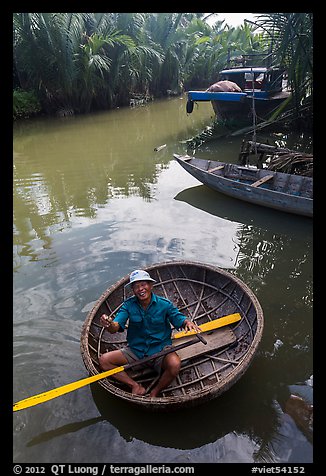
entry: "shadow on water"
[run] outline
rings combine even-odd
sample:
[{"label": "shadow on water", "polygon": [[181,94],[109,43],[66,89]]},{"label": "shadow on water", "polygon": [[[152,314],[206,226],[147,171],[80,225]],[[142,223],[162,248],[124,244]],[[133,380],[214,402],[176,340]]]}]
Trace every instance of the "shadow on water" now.
[{"label": "shadow on water", "polygon": [[[275,358],[266,358],[266,353],[260,353],[244,376],[233,387],[216,399],[198,406],[171,412],[154,412],[134,406],[111,395],[97,384],[91,384],[91,393],[100,415],[86,420],[70,423],[40,434],[29,441],[26,446],[31,447],[103,422],[107,422],[118,430],[121,437],[128,442],[136,439],[155,446],[185,450],[195,449],[220,440],[223,445],[223,437],[229,434],[246,435],[256,448],[254,457],[257,462],[275,462],[275,454],[279,453],[277,446],[287,449],[291,438],[302,439],[302,432],[292,420],[292,431],[287,430],[289,416],[286,413],[286,404],[292,392],[288,382],[278,385],[271,370]],[[259,385],[257,385],[257,372],[259,376]],[[311,390],[304,384],[305,391]],[[310,442],[310,436],[303,432]]]},{"label": "shadow on water", "polygon": [[[110,395],[98,385],[92,386],[92,394],[96,405],[102,417],[113,425],[127,442],[135,438],[157,446],[181,449],[193,449],[216,441],[231,432],[244,433],[252,432],[252,436],[257,436],[267,432],[271,438],[278,426],[277,414],[272,405],[262,404],[260,391],[254,394],[248,390],[248,380],[245,378],[217,399],[192,408],[186,408],[171,412],[153,412],[149,410],[131,406],[130,404]],[[264,412],[264,427],[251,429],[253,422],[259,421],[253,414],[258,411]]]},{"label": "shadow on water", "polygon": [[[154,412],[134,406],[129,403],[112,396],[99,385],[92,385],[92,394],[96,405],[102,417],[113,425],[127,442],[135,438],[154,445],[182,449],[188,449],[197,448],[220,439],[230,433],[245,434],[259,445],[258,452],[268,454],[269,448],[275,438],[282,439],[279,432],[286,410],[286,405],[293,389],[290,385],[291,379],[288,375],[288,382],[277,384],[277,375],[272,373],[272,368],[275,363],[275,356],[270,357],[264,353],[260,353],[244,376],[232,387],[216,399],[191,408],[186,408],[170,412]],[[312,388],[303,383],[300,387],[311,395]],[[311,436],[304,432],[309,441]],[[260,376],[257,386],[257,372]]]},{"label": "shadow on water", "polygon": [[[247,386],[249,382],[243,379],[219,398],[212,401],[193,408],[186,408],[171,412],[155,412],[155,419],[152,411],[133,406],[111,395],[97,384],[91,385],[92,396],[99,412],[100,416],[64,425],[53,430],[41,433],[27,443],[27,447],[34,446],[69,433],[73,433],[106,420],[115,427],[126,441],[130,441],[134,438],[158,446],[182,449],[192,449],[216,441],[231,432],[247,433],[252,432],[252,436],[263,436],[262,433],[269,433],[271,437],[278,427],[277,413],[271,404],[263,404],[260,392],[249,392]],[[252,423],[260,420],[252,415],[258,411],[264,412],[264,424],[261,428],[257,426],[251,429]]]},{"label": "shadow on water", "polygon": [[273,230],[273,233],[282,234],[286,233],[290,230],[300,236],[312,235],[312,221],[309,217],[298,216],[249,203],[244,202],[212,190],[204,185],[199,185],[184,190],[178,193],[173,199],[184,202],[191,206],[218,217],[247,225],[251,225],[268,230]]},{"label": "shadow on water", "polygon": [[[285,318],[284,311],[287,307],[290,316],[294,311],[302,313],[302,324],[306,338],[311,335],[311,312],[313,299],[312,294],[313,283],[312,278],[312,259],[313,245],[312,240],[313,220],[309,218],[279,211],[234,199],[214,191],[203,185],[184,189],[176,195],[174,199],[216,217],[228,220],[239,224],[233,242],[238,251],[235,263],[237,275],[258,295],[261,302],[265,302],[265,294],[275,296],[283,287],[286,293],[282,295],[282,306],[277,309],[277,313]],[[268,315],[272,310],[275,315],[275,299],[269,305],[265,304],[266,319],[269,324]],[[289,340],[298,335],[298,318],[295,322],[296,329],[292,329],[292,334],[286,335]],[[281,318],[280,328],[274,330],[281,335],[285,330],[284,323]],[[299,293],[298,297],[291,295],[292,289]],[[280,276],[285,276],[285,281],[280,282]]]},{"label": "shadow on water", "polygon": [[68,434],[77,432],[89,426],[91,426],[97,423],[106,420],[102,417],[94,417],[96,418],[91,418],[83,421],[71,423],[61,426],[53,430],[41,433],[29,441],[25,446],[30,447],[49,441],[53,440],[55,438]]}]

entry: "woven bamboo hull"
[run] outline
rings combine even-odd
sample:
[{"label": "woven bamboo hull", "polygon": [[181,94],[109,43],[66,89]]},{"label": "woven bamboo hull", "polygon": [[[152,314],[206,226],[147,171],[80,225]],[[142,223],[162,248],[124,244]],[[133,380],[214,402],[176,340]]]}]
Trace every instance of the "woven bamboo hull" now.
[{"label": "woven bamboo hull", "polygon": [[[150,266],[145,268],[156,281],[153,292],[169,299],[187,316],[195,320],[198,325],[229,314],[240,313],[241,321],[214,332],[229,333],[235,337],[230,339],[226,335],[226,344],[222,342],[206,354],[195,355],[182,361],[182,367],[176,380],[157,398],[151,398],[147,395],[143,396],[132,395],[128,389],[112,378],[99,381],[100,385],[110,393],[133,404],[155,410],[168,410],[194,406],[217,397],[234,385],[248,368],[255,354],[261,338],[263,329],[263,312],[257,299],[250,289],[240,280],[228,272],[212,266],[193,262],[173,261]],[[118,349],[126,345],[126,332],[113,334],[108,333],[100,324],[101,313],[115,314],[130,291],[126,291],[124,286],[130,279],[126,276],[104,292],[100,297],[86,319],[82,330],[81,341],[81,352],[84,363],[91,376],[100,372],[98,360],[101,354],[107,351]],[[147,371],[132,375],[137,380],[150,389],[156,374]]]}]

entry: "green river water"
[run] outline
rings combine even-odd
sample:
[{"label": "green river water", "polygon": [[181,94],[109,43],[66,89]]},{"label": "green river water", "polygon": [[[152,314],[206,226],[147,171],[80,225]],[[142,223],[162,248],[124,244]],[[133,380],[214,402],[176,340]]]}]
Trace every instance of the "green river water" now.
[{"label": "green river water", "polygon": [[[105,289],[134,269],[169,260],[188,260],[208,263],[229,270],[245,282],[258,297],[264,312],[265,324],[262,342],[251,366],[238,383],[220,397],[199,407],[170,414],[151,413],[135,409],[107,394],[96,384],[14,414],[14,463],[232,463],[243,462],[308,463],[312,461],[312,433],[287,411],[290,394],[298,395],[311,404],[313,388],[312,347],[312,220],[240,202],[211,191],[185,172],[173,159],[173,153],[187,152],[186,140],[198,134],[211,124],[213,111],[209,103],[203,103],[188,116],[185,110],[186,98],[177,98],[158,100],[138,108],[124,108],[79,117],[59,118],[37,118],[15,124],[13,188],[14,212],[14,286],[13,397],[16,401],[88,376],[80,354],[80,332],[88,311]],[[201,145],[196,153],[200,157],[217,157],[224,162],[237,162],[242,136],[224,137]],[[157,153],[154,148],[164,144],[164,148]],[[271,144],[280,136],[269,136]]]}]

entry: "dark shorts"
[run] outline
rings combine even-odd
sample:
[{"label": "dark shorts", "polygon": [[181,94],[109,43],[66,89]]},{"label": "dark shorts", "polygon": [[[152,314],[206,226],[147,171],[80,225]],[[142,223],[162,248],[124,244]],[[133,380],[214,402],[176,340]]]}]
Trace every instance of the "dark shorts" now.
[{"label": "dark shorts", "polygon": [[[153,369],[157,372],[156,373],[160,374],[162,370],[162,365],[165,355],[158,357],[146,363],[142,364],[141,363],[139,367],[136,368],[144,368],[148,367]],[[126,347],[120,349],[126,358],[128,362],[129,363],[133,363],[139,360],[140,360],[132,351],[127,345]],[[171,346],[170,345],[163,347],[163,350],[171,348]]]}]

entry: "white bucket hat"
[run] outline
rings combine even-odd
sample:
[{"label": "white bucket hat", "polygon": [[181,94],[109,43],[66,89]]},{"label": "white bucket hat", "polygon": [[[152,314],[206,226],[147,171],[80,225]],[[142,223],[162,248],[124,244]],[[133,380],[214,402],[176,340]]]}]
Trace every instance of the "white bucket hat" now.
[{"label": "white bucket hat", "polygon": [[143,270],[134,270],[130,275],[130,281],[124,286],[129,286],[133,284],[134,282],[139,281],[149,281],[156,282],[155,280],[150,277],[149,273]]}]

